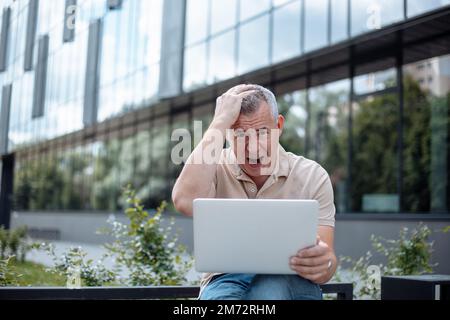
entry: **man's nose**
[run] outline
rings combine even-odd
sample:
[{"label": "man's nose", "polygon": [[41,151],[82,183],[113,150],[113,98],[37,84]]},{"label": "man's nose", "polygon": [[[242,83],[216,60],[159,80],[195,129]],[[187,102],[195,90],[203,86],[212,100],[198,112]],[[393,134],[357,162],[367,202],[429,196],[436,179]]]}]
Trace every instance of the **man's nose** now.
[{"label": "man's nose", "polygon": [[258,153],[259,145],[258,141],[256,139],[250,140],[252,139],[246,139],[245,148],[246,154],[254,154],[256,155]]}]

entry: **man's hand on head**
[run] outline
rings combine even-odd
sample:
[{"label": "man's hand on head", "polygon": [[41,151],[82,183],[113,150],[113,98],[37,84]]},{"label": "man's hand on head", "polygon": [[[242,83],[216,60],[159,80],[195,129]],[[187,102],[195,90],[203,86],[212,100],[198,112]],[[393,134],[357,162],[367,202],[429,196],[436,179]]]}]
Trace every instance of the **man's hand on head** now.
[{"label": "man's hand on head", "polygon": [[240,113],[242,100],[245,96],[254,91],[251,85],[240,85],[232,88],[220,96],[216,100],[216,105],[213,123],[227,129],[232,127],[238,118]]},{"label": "man's hand on head", "polygon": [[257,87],[256,86],[252,84],[240,84],[229,89],[226,93],[234,94],[237,95],[244,92],[248,91],[253,90]]},{"label": "man's hand on head", "polygon": [[290,259],[290,266],[298,275],[315,283],[325,283],[330,279],[334,272],[336,260],[333,250],[328,246],[326,242],[320,240],[318,236],[316,245],[298,251],[298,253]]}]

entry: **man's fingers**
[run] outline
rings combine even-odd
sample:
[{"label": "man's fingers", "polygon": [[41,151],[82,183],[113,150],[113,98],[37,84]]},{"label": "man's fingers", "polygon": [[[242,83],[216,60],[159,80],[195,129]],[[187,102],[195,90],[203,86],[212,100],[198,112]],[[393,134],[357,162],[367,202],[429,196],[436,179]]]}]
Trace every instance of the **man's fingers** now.
[{"label": "man's fingers", "polygon": [[231,93],[225,93],[217,98],[216,101],[218,104],[222,100],[225,95],[232,96],[234,96],[242,99],[249,94],[252,93],[256,92],[256,90],[248,90],[237,94]]},{"label": "man's fingers", "polygon": [[297,255],[301,258],[303,258],[319,256],[323,255],[327,250],[326,248],[318,245],[312,247],[303,249],[299,251]]},{"label": "man's fingers", "polygon": [[310,275],[312,275],[324,272],[327,270],[327,267],[322,265],[320,266],[316,266],[312,267],[308,266],[302,266],[296,265],[291,267],[295,269],[295,271],[301,274]]},{"label": "man's fingers", "polygon": [[295,256],[290,259],[290,263],[294,265],[305,266],[316,266],[323,265],[327,266],[328,264],[329,259],[325,256],[321,257],[305,258],[300,258],[297,256]]},{"label": "man's fingers", "polygon": [[247,91],[255,87],[252,85],[245,84],[241,84],[241,85],[236,86],[229,89],[226,93],[234,94],[236,95],[241,93],[245,91]]},{"label": "man's fingers", "polygon": [[317,272],[311,271],[311,273],[304,272],[304,270],[299,267],[292,267],[291,265],[291,269],[295,272],[300,276],[311,281],[316,283],[318,281],[322,278],[326,276],[327,272],[327,270],[321,270],[323,271],[318,270]]},{"label": "man's fingers", "polygon": [[241,93],[237,94],[237,96],[242,97],[244,97],[251,93],[253,93],[257,91],[255,90],[246,90],[248,91],[239,92]]}]

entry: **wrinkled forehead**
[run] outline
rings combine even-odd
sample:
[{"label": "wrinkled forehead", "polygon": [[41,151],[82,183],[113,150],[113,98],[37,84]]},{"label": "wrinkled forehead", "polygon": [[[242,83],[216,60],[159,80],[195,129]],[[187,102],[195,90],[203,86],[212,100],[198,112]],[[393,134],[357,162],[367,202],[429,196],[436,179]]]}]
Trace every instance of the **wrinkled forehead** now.
[{"label": "wrinkled forehead", "polygon": [[236,121],[232,127],[234,129],[240,128],[246,130],[251,129],[255,129],[255,130],[263,128],[274,128],[274,121],[272,113],[271,113],[269,105],[263,100],[258,107],[254,112],[245,114],[241,113]]}]

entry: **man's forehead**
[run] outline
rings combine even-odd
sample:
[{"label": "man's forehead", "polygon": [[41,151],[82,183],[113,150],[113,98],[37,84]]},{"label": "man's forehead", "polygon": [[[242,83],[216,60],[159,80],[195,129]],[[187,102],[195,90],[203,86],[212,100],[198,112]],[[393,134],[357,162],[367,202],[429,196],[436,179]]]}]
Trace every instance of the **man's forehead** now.
[{"label": "man's forehead", "polygon": [[256,129],[264,127],[271,127],[273,123],[273,117],[269,107],[266,102],[262,102],[260,106],[254,112],[247,114],[240,114],[237,120],[233,126],[233,128],[241,128],[245,129],[250,128],[254,128]]}]

